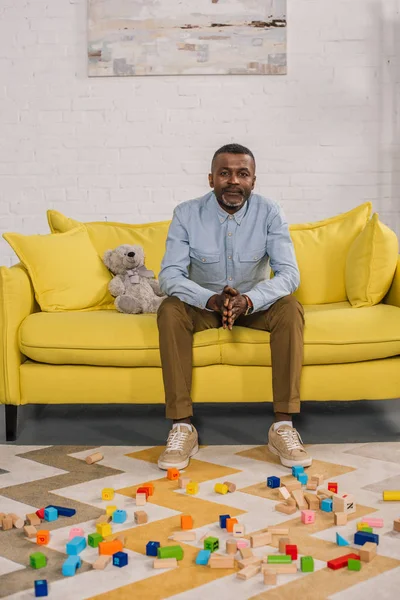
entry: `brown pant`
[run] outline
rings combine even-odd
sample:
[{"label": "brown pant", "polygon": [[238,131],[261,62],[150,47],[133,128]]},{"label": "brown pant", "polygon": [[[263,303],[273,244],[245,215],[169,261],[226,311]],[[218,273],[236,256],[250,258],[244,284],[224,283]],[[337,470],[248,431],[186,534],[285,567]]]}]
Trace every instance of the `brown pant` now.
[{"label": "brown pant", "polygon": [[[170,419],[182,419],[193,415],[193,410],[191,397],[192,371],[192,354],[193,334],[211,328],[218,328],[222,326],[221,315],[216,312],[212,312],[194,307],[171,295],[163,301],[158,310],[157,321],[159,332],[159,342],[166,402],[166,417]],[[243,326],[270,332],[270,341],[272,364],[273,404],[274,412],[291,413],[300,413],[300,380],[303,358],[304,309],[294,296],[288,295],[275,302],[269,309],[246,316],[242,315],[236,319],[234,326]]]}]

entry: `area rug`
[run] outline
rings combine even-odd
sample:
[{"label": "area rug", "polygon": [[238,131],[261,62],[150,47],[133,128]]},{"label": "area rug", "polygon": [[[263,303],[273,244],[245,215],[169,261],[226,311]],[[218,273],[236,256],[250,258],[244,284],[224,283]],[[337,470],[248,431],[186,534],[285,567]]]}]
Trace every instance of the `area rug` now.
[{"label": "area rug", "polygon": [[[315,523],[306,525],[301,522],[299,511],[289,516],[277,512],[278,490],[266,486],[267,478],[272,475],[287,481],[291,475],[264,446],[203,446],[182,475],[199,484],[198,494],[190,495],[156,466],[162,447],[142,447],[0,446],[0,512],[13,513],[21,517],[52,504],[76,509],[74,516],[43,523],[39,527],[50,531],[50,541],[45,547],[26,537],[23,529],[0,530],[0,597],[21,600],[34,599],[34,580],[47,579],[50,599],[69,600],[200,600],[210,598],[244,600],[326,600],[366,600],[398,597],[400,582],[400,534],[393,530],[393,522],[400,517],[400,502],[383,502],[382,490],[400,490],[400,443],[307,446],[314,458],[313,466],[306,470],[309,476],[319,473],[324,476],[324,487],[329,482],[337,482],[339,493],[354,494],[357,512],[349,515],[347,525],[335,526],[333,514],[317,510]],[[196,565],[195,560],[204,543],[201,538],[210,536],[219,538],[219,555],[226,556],[226,542],[233,535],[220,527],[219,516],[228,514],[245,527],[244,538],[273,526],[289,528],[291,542],[297,545],[300,557],[305,555],[314,557],[315,572],[303,573],[299,568],[296,574],[278,575],[276,585],[266,585],[261,572],[246,581],[237,578],[238,564],[230,569]],[[73,577],[63,577],[61,569],[66,557],[66,544],[71,527],[82,527],[86,536],[96,531],[95,522],[110,504],[128,513],[124,524],[111,524],[113,536],[123,531],[129,565],[119,568],[110,563],[103,571],[92,568],[99,550],[88,546],[81,552],[82,565]],[[326,561],[360,549],[354,542],[357,523],[366,517],[383,519],[384,527],[372,530],[379,535],[378,554],[370,563],[364,562],[360,571],[330,570]],[[178,544],[169,538],[181,529],[181,515],[192,515],[196,540],[179,542],[185,554],[175,569],[153,569],[154,558],[146,555],[146,543],[156,540],[162,546]],[[142,484],[152,482],[154,493],[143,508],[148,516],[148,522],[140,525],[134,523],[136,489]],[[270,545],[253,549],[253,554],[260,557],[278,553],[279,536],[273,535]],[[47,566],[38,570],[31,568],[29,557],[35,551],[42,551],[47,557]],[[218,495],[215,483],[234,482],[237,491]],[[103,461],[90,465],[86,464],[85,456],[98,451],[104,455]],[[112,501],[103,501],[100,494],[104,488],[114,488],[115,495]],[[340,548],[336,542],[337,532],[351,544]]]}]

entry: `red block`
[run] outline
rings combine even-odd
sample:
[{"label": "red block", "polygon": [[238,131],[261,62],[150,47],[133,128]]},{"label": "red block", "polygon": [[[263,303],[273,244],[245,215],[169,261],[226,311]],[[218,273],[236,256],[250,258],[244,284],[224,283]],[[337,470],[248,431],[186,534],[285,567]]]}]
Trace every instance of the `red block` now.
[{"label": "red block", "polygon": [[330,482],[329,484],[328,482],[328,490],[334,492],[336,495],[338,492],[338,484],[334,482]]},{"label": "red block", "polygon": [[354,553],[350,553],[341,557],[328,561],[327,566],[331,569],[336,570],[347,566],[348,564],[348,560],[351,559],[355,559],[360,560],[360,556]]},{"label": "red block", "polygon": [[45,509],[43,508],[36,510],[36,514],[40,519],[44,520],[44,513]]},{"label": "red block", "polygon": [[292,558],[292,560],[297,560],[298,556],[298,552],[297,545],[286,545],[285,547],[285,551],[286,555],[290,555]]},{"label": "red block", "polygon": [[139,487],[136,491],[136,493],[145,493],[146,495],[146,501],[147,501],[149,494],[149,488],[147,487]]},{"label": "red block", "polygon": [[144,484],[141,489],[147,490],[149,495],[152,496],[154,493],[154,488],[153,484]]}]

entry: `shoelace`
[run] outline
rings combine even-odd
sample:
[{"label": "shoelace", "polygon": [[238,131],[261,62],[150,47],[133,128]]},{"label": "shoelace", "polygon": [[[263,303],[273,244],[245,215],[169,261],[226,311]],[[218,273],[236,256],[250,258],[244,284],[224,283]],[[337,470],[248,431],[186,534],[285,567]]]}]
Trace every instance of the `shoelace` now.
[{"label": "shoelace", "polygon": [[278,429],[277,434],[281,436],[285,442],[286,446],[289,451],[294,450],[303,450],[303,443],[301,438],[299,434],[296,429],[291,429]]},{"label": "shoelace", "polygon": [[187,432],[182,431],[177,428],[175,428],[170,431],[167,442],[167,450],[176,450],[181,451],[187,438],[189,434],[189,431]]}]

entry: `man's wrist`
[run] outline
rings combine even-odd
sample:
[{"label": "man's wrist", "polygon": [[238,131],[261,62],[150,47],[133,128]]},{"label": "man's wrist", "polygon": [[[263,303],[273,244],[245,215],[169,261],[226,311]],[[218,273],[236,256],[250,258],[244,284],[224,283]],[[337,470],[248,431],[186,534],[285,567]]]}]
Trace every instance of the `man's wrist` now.
[{"label": "man's wrist", "polygon": [[244,314],[245,316],[252,313],[254,308],[253,304],[250,298],[246,294],[242,294],[242,296],[246,299],[247,305],[247,306],[246,310]]},{"label": "man's wrist", "polygon": [[217,294],[215,294],[211,296],[207,302],[206,307],[207,308],[210,310],[215,310],[215,299],[217,296]]}]

